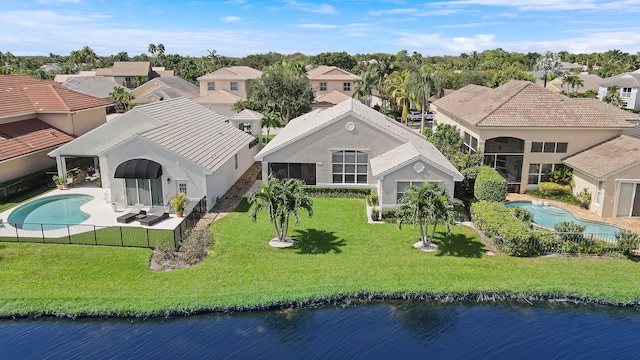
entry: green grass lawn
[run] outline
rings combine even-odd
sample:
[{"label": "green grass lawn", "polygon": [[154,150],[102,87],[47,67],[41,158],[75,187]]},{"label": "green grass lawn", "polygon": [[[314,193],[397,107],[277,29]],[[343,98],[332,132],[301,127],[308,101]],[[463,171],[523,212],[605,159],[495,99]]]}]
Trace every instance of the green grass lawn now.
[{"label": "green grass lawn", "polygon": [[55,190],[50,188],[43,187],[38,189],[22,194],[5,202],[0,203],[0,212],[3,212],[20,204],[35,197],[39,196],[50,191]]},{"label": "green grass lawn", "polygon": [[479,293],[494,293],[583,297],[614,303],[634,303],[640,300],[640,264],[627,260],[546,257],[536,258],[513,258],[505,256],[485,256],[484,247],[472,229],[457,226],[449,238],[442,232],[437,233],[438,253],[424,253],[411,247],[419,237],[417,228],[405,227],[400,231],[392,224],[367,224],[364,212],[364,200],[315,198],[313,219],[303,216],[300,226],[291,226],[290,234],[297,238],[296,246],[288,249],[275,249],[268,246],[268,240],[274,237],[274,231],[265,214],[260,214],[257,224],[251,223],[246,203],[211,227],[214,254],[195,267],[170,272],[154,273],[149,270],[150,249],[86,246],[0,243],[0,315],[45,313],[52,314],[108,315],[156,314],[214,309],[248,307],[359,293],[389,294],[406,293],[452,294]]}]

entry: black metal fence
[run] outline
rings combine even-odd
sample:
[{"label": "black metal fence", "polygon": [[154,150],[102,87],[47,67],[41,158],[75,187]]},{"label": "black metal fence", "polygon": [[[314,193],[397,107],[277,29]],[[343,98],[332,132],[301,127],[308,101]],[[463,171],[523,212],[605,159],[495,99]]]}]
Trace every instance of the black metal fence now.
[{"label": "black metal fence", "polygon": [[176,249],[187,235],[190,230],[193,229],[198,222],[207,212],[207,201],[206,196],[199,200],[195,205],[192,210],[173,232],[174,234],[174,242]]},{"label": "black metal fence", "polygon": [[0,184],[0,201],[5,201],[25,193],[48,186],[52,182],[51,178],[54,173],[55,168],[45,170],[19,178],[7,183]]},{"label": "black metal fence", "polygon": [[622,251],[614,234],[600,233],[562,232],[552,232],[539,230],[541,231],[534,231],[534,236],[532,237],[533,245],[541,254],[561,253],[568,254],[587,254],[598,255],[614,253]]},{"label": "black metal fence", "polygon": [[0,241],[7,242],[40,243],[63,244],[92,245],[152,248],[160,244],[170,244],[177,248],[187,234],[207,212],[206,197],[203,197],[194,207],[190,214],[174,229],[157,229],[132,226],[105,226],[78,224],[73,225],[59,224],[19,223],[8,223],[0,224]]}]

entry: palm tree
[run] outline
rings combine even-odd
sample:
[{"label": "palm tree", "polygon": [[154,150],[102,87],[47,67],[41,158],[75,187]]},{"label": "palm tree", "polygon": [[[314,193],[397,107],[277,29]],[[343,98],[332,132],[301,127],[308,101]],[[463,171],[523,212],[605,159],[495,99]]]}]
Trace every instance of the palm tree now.
[{"label": "palm tree", "polygon": [[402,113],[401,117],[405,124],[406,124],[408,112],[410,104],[410,98],[411,84],[409,72],[408,70],[393,72],[387,79],[387,91],[390,95],[391,98],[395,100],[397,106],[402,106]]},{"label": "palm tree", "polygon": [[109,95],[113,100],[115,104],[116,112],[124,112],[128,110],[132,101],[134,100],[134,97],[129,93],[122,87],[118,86],[114,86],[111,93]]},{"label": "palm tree", "polygon": [[534,71],[540,71],[543,73],[543,77],[544,83],[543,87],[547,88],[546,87],[547,80],[551,74],[558,74],[561,64],[561,60],[558,54],[550,51],[546,51],[538,60],[534,68]]},{"label": "palm tree", "polygon": [[157,51],[157,48],[155,44],[151,43],[148,47],[148,52],[151,54],[152,58]]},{"label": "palm tree", "polygon": [[428,99],[433,95],[443,96],[443,90],[439,76],[435,73],[431,67],[427,66],[422,66],[418,72],[412,73],[410,77],[411,87],[410,91],[412,100],[416,103],[417,109],[421,111],[421,122],[420,133],[423,133],[424,127],[425,115],[428,105]]},{"label": "palm tree", "polygon": [[251,213],[252,220],[256,222],[258,213],[265,208],[276,232],[276,240],[282,243],[289,242],[287,236],[290,216],[293,215],[297,225],[300,220],[299,210],[304,208],[308,213],[310,218],[313,214],[313,204],[312,200],[304,191],[302,180],[293,178],[287,180],[271,179],[268,185],[262,184],[261,186],[262,190],[256,191],[249,197],[248,202],[253,205]]},{"label": "palm tree", "polygon": [[365,71],[362,75],[360,79],[356,81],[354,90],[353,97],[358,96],[359,99],[363,99],[365,104],[368,106],[371,106],[371,101],[372,91],[376,84],[377,80],[376,74],[370,71]]},{"label": "palm tree", "polygon": [[621,96],[620,92],[620,88],[616,85],[612,85],[612,86],[607,87],[607,91],[605,97],[604,95],[603,101],[607,103],[617,107],[622,108],[625,104]]},{"label": "palm tree", "polygon": [[[442,183],[433,183],[426,183],[421,187],[412,186],[407,189],[403,197],[399,200],[398,219],[397,225],[400,229],[403,223],[407,223],[420,227],[421,240],[424,248],[438,249],[432,243],[437,225],[441,223],[445,224],[449,235],[452,226],[455,222],[455,208],[461,201],[451,198]],[[429,225],[433,226],[429,237],[427,231]]]}]

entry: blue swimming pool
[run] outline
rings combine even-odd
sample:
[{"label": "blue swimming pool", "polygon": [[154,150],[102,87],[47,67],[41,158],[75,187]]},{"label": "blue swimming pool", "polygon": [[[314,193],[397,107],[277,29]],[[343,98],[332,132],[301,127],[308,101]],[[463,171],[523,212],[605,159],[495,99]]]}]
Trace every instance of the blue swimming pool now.
[{"label": "blue swimming pool", "polygon": [[570,212],[562,208],[553,205],[535,204],[535,206],[532,202],[520,201],[515,202],[508,202],[505,206],[509,208],[520,207],[529,210],[534,216],[534,223],[549,228],[553,229],[555,224],[565,221],[572,221],[577,224],[585,226],[584,233],[597,234],[606,234],[613,235],[623,229],[618,227],[597,222],[580,220],[575,218]]},{"label": "blue swimming pool", "polygon": [[[41,198],[30,202],[15,209],[9,216],[7,221],[19,229],[30,230],[50,230],[62,228],[69,224],[78,224],[88,219],[90,215],[80,210],[80,207],[94,198],[88,195],[74,194],[68,194]],[[39,224],[46,224],[44,227]]]}]

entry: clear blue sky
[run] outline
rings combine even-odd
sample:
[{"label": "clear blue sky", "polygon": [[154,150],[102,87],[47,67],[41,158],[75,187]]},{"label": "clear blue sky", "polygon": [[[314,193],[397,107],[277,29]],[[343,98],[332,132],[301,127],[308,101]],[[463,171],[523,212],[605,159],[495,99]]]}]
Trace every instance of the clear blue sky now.
[{"label": "clear blue sky", "polygon": [[327,51],[345,51],[351,54],[380,52],[395,53],[401,50],[416,51],[424,55],[458,55],[463,52],[481,51],[500,47],[511,52],[537,52],[566,50],[573,53],[603,52],[614,48],[634,54],[640,51],[640,0],[459,0],[455,1],[351,0],[327,0],[323,1],[297,0],[256,1],[246,0],[209,1],[205,0],[2,0],[0,15],[0,51],[21,55],[46,55],[50,53],[65,55],[88,44],[98,55],[108,55],[126,51],[131,56],[147,52],[148,44],[164,44],[167,54],[202,56],[215,49],[219,55],[239,57],[272,51],[287,54],[298,52],[311,55]]}]

